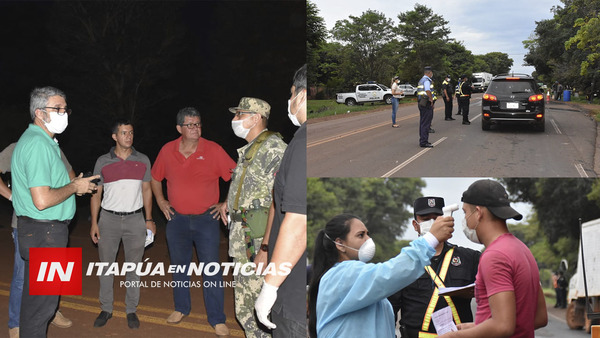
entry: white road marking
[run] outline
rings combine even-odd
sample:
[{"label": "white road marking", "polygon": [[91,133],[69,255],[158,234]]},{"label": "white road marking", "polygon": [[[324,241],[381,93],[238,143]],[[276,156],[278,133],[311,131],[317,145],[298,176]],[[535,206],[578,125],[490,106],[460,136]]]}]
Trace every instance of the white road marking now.
[{"label": "white road marking", "polygon": [[[409,164],[433,148],[425,148],[404,162],[380,177],[385,178],[389,177]],[[448,138],[444,137],[432,144],[436,146]]]}]

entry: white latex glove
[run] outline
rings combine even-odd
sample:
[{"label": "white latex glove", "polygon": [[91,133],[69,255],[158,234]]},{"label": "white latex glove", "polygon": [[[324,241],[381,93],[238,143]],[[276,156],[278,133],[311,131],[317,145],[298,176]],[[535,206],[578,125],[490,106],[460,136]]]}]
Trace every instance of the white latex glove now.
[{"label": "white latex glove", "polygon": [[276,325],[269,320],[268,316],[277,298],[277,293],[278,287],[273,286],[264,281],[263,286],[259,295],[255,303],[255,308],[257,315],[258,320],[268,328],[271,329],[275,329]]}]

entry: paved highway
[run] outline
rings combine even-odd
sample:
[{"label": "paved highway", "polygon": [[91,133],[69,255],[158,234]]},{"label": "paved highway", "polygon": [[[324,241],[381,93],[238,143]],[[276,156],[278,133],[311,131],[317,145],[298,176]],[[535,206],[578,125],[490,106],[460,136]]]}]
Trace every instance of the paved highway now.
[{"label": "paved highway", "polygon": [[461,116],[453,115],[457,119],[453,121],[444,121],[443,101],[438,101],[434,110],[433,128],[437,131],[430,135],[429,141],[434,144],[435,148],[420,148],[418,140],[419,113],[416,104],[400,106],[397,117],[400,128],[391,128],[391,108],[370,113],[323,121],[309,121],[307,146],[308,160],[307,172],[309,177],[533,177],[597,177],[594,167],[594,155],[596,147],[596,123],[574,106],[559,102],[548,102],[546,106],[546,132],[539,132],[526,125],[512,125],[494,126],[489,132],[481,129],[481,94],[476,94],[471,101],[470,112],[471,125],[461,125]]}]

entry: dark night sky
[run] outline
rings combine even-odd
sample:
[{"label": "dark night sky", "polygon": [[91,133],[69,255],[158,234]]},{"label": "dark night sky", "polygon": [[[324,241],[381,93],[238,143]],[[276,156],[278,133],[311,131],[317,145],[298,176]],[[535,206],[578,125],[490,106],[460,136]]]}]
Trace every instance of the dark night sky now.
[{"label": "dark night sky", "polygon": [[[242,96],[255,96],[266,100],[272,107],[269,128],[282,133],[288,143],[296,129],[287,118],[287,102],[293,74],[305,61],[305,37],[306,1],[231,1],[135,2],[137,17],[126,20],[119,16],[104,29],[115,34],[93,44],[82,45],[76,36],[85,35],[78,16],[73,16],[70,11],[75,7],[88,13],[87,22],[100,23],[118,10],[117,2],[11,2],[1,1],[0,6],[0,125],[0,148],[16,141],[29,122],[29,94],[33,87],[51,85],[66,91],[68,105],[74,110],[67,131],[58,137],[62,148],[77,172],[92,170],[96,158],[107,151],[114,143],[110,137],[109,127],[116,117],[126,117],[133,112],[136,131],[134,146],[153,160],[164,143],[178,137],[175,127],[175,116],[178,110],[187,106],[197,107],[202,115],[203,137],[218,142],[235,159],[235,150],[246,142],[236,137],[231,130],[230,122],[232,117],[227,108],[236,105]],[[142,66],[139,61],[161,49],[161,37],[169,36],[171,29],[178,34],[177,42],[163,49],[167,56],[147,70],[153,80],[139,87],[139,97],[134,110],[126,100],[136,88],[128,82],[119,90],[110,89],[103,80],[108,76],[103,67],[110,67],[117,76]],[[127,80],[133,83],[138,79],[134,76]]]}]

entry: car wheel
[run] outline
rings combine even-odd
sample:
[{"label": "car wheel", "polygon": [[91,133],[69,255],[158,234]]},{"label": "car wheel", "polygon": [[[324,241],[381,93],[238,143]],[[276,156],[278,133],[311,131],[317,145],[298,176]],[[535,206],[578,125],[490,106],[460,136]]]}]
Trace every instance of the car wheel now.
[{"label": "car wheel", "polygon": [[391,105],[392,103],[392,96],[390,95],[386,95],[385,97],[384,95],[384,100],[386,104]]},{"label": "car wheel", "polygon": [[545,121],[543,121],[538,124],[537,124],[535,129],[540,132],[544,132],[545,130]]},{"label": "car wheel", "polygon": [[482,119],[482,130],[490,130],[490,127],[491,123]]},{"label": "car wheel", "polygon": [[346,105],[351,106],[355,106],[357,104],[356,100],[352,98],[348,98],[347,100],[346,98]]}]

